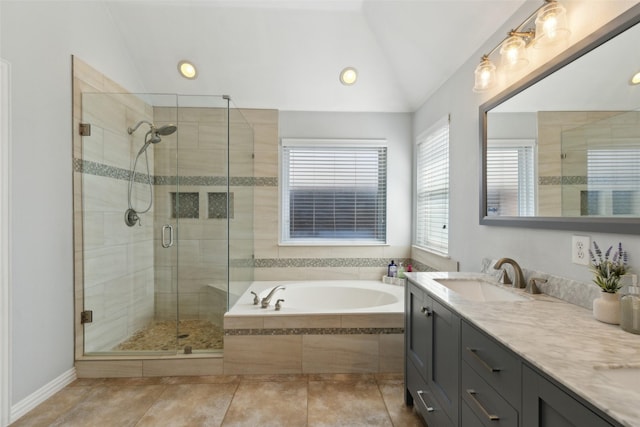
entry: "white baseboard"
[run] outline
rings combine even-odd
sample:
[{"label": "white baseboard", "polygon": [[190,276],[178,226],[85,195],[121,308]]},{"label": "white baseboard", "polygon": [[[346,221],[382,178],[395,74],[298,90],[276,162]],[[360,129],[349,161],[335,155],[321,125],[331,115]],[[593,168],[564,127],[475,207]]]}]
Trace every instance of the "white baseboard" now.
[{"label": "white baseboard", "polygon": [[36,391],[11,407],[10,422],[14,422],[27,413],[65,387],[77,379],[76,371],[74,367],[53,380]]}]

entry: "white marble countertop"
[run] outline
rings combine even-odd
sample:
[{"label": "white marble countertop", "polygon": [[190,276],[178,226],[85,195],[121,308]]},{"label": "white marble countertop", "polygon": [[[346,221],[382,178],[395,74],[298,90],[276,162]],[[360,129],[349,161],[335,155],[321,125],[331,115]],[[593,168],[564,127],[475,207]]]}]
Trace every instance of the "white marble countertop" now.
[{"label": "white marble countertop", "polygon": [[407,274],[410,280],[430,292],[465,319],[483,330],[534,366],[546,373],[624,426],[640,426],[640,383],[623,385],[609,378],[607,372],[617,368],[631,367],[640,369],[640,336],[623,331],[616,325],[605,324],[594,319],[591,311],[544,294],[532,295],[520,290],[498,285],[509,291],[525,296],[529,300],[516,302],[475,302],[466,300],[433,280],[445,278],[482,278],[495,283],[495,277],[479,273],[416,272]]}]

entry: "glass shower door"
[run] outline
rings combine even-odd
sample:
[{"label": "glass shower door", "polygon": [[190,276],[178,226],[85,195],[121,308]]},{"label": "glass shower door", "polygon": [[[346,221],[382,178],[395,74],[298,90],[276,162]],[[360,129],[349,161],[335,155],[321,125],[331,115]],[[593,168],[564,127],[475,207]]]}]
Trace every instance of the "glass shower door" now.
[{"label": "glass shower door", "polygon": [[[159,208],[168,204],[165,193],[155,191],[156,184],[160,181],[177,190],[176,170],[178,133],[167,126],[177,121],[176,96],[99,93],[82,93],[82,122],[87,125],[80,147],[76,147],[76,169],[81,172],[82,182],[81,194],[82,202],[81,216],[82,226],[82,249],[84,354],[159,352],[175,353],[177,346],[177,274],[172,267],[172,261],[177,259],[177,220],[158,215]],[[155,117],[154,105],[172,106],[166,116]]]}]

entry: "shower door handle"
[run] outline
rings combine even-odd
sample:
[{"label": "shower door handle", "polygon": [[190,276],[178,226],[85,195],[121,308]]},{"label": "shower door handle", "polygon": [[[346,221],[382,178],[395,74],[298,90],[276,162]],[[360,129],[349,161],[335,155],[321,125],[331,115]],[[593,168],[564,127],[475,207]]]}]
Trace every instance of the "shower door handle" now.
[{"label": "shower door handle", "polygon": [[[164,248],[168,248],[172,246],[173,246],[174,242],[173,235],[173,229],[172,225],[164,225],[162,228],[162,247]],[[167,230],[168,232],[168,240],[167,237]]]}]

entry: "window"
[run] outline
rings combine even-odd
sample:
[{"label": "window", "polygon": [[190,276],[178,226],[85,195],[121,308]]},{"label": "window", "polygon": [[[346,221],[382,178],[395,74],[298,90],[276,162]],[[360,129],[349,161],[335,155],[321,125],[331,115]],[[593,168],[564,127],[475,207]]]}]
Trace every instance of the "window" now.
[{"label": "window", "polygon": [[385,141],[337,140],[282,140],[282,180],[281,184],[282,198],[282,230],[281,242],[286,243],[305,243],[348,244],[357,241],[361,243],[381,244],[386,242],[386,189],[387,149]]},{"label": "window", "polygon": [[448,253],[449,187],[449,121],[447,117],[434,125],[417,139],[416,168],[417,189],[416,212],[415,245],[444,254]]},{"label": "window", "polygon": [[535,187],[534,152],[535,140],[489,140],[487,145],[487,215],[492,216],[535,216]]}]

